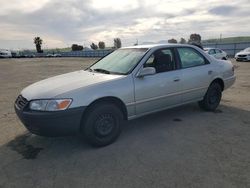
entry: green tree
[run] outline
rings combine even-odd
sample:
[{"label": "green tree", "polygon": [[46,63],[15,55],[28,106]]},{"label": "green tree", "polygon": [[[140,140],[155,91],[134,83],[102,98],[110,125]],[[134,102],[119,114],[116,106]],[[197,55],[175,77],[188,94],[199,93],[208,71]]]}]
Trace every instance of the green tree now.
[{"label": "green tree", "polygon": [[190,39],[189,39],[188,43],[196,46],[202,49],[203,49],[201,42],[201,36],[198,34],[195,33],[190,35]]},{"label": "green tree", "polygon": [[201,43],[201,36],[199,34],[193,33],[195,34],[191,34],[189,39],[188,42],[190,44],[194,43],[200,45]]},{"label": "green tree", "polygon": [[93,42],[90,46],[93,50],[97,50],[98,48],[98,46],[94,43]]},{"label": "green tree", "polygon": [[182,44],[186,44],[186,40],[183,38],[181,38],[179,43]]},{"label": "green tree", "polygon": [[105,49],[105,42],[101,41],[98,43],[99,50],[100,49]]},{"label": "green tree", "polygon": [[114,48],[116,48],[117,49],[122,47],[121,39],[119,38],[114,38]]},{"label": "green tree", "polygon": [[42,53],[43,52],[41,48],[43,40],[39,37],[35,37],[34,39],[34,43],[36,46],[37,53]]},{"label": "green tree", "polygon": [[177,43],[177,40],[173,38],[171,39],[170,40],[169,38],[168,43]]},{"label": "green tree", "polygon": [[83,46],[76,44],[72,44],[71,48],[73,52],[74,51],[79,51],[83,50]]}]

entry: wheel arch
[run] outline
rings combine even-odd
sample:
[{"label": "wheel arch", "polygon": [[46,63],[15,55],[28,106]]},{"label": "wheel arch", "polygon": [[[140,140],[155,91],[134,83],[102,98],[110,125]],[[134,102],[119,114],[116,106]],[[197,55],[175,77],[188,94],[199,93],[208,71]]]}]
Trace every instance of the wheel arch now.
[{"label": "wheel arch", "polygon": [[121,108],[121,111],[123,115],[123,119],[126,120],[128,119],[127,110],[126,106],[122,100],[116,97],[110,96],[105,96],[107,97],[102,97],[95,100],[88,105],[84,113],[83,114],[83,119],[84,117],[90,110],[93,106],[103,103],[108,103],[116,105],[120,110]]},{"label": "wheel arch", "polygon": [[219,78],[216,78],[211,82],[210,86],[212,83],[217,83],[221,86],[222,92],[224,89],[224,85],[225,87],[223,79]]}]

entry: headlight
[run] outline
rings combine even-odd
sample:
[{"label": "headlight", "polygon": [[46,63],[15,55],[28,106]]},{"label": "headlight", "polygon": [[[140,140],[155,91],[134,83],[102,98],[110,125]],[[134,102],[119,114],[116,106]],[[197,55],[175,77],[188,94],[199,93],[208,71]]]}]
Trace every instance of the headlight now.
[{"label": "headlight", "polygon": [[29,107],[31,110],[44,111],[58,111],[67,109],[70,105],[72,101],[72,99],[52,99],[50,100],[35,100],[30,102]]}]

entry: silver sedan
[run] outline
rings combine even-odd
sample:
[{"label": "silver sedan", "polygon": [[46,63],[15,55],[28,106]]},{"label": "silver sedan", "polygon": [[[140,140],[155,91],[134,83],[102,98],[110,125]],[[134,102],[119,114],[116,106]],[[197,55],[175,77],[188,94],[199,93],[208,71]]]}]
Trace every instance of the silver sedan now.
[{"label": "silver sedan", "polygon": [[230,61],[218,60],[210,56],[200,49],[194,46],[177,44],[167,44],[165,45],[150,45],[136,46],[119,49],[96,62],[87,69],[61,75],[43,80],[33,84],[24,89],[18,97],[15,103],[15,109],[18,116],[29,131],[35,134],[46,136],[53,136],[75,134],[80,132],[89,143],[95,146],[104,146],[114,142],[121,132],[122,122],[162,110],[193,102],[197,102],[202,109],[209,111],[213,111],[218,107],[224,90],[228,88],[235,82],[234,67]]}]

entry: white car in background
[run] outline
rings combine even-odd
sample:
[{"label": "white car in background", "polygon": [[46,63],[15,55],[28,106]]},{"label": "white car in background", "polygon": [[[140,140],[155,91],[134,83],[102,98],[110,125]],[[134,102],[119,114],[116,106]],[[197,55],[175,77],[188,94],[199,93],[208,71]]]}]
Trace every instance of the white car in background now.
[{"label": "white car in background", "polygon": [[0,50],[0,58],[11,58],[12,56],[11,51],[7,50]]},{"label": "white car in background", "polygon": [[217,59],[227,60],[227,53],[224,51],[220,49],[214,48],[204,48],[204,51],[210,55],[216,58]]},{"label": "white car in background", "polygon": [[236,53],[235,57],[236,61],[250,61],[250,47],[249,47],[245,49],[237,53]]}]

